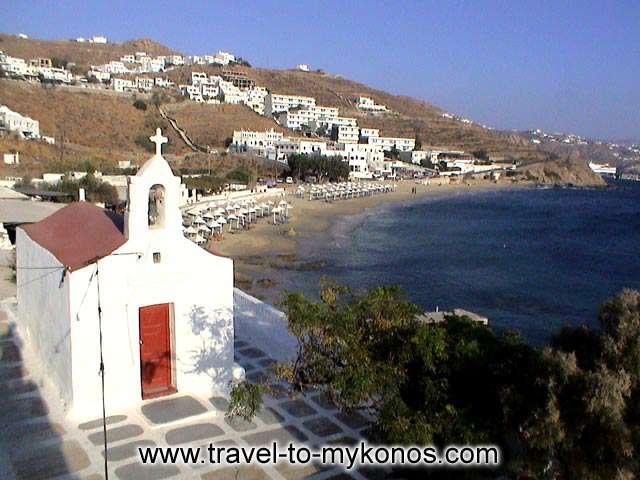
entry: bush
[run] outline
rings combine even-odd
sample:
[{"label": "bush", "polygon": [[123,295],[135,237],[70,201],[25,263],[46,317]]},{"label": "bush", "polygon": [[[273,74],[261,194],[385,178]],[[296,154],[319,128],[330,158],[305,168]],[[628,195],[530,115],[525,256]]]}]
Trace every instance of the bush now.
[{"label": "bush", "polygon": [[147,109],[147,105],[145,101],[141,99],[138,99],[134,101],[133,106],[137,109],[142,111],[146,111]]},{"label": "bush", "polygon": [[149,140],[148,136],[144,134],[141,134],[135,137],[134,143],[138,146],[149,152],[154,152],[155,150],[154,144]]},{"label": "bush", "polygon": [[262,406],[262,387],[258,385],[249,383],[244,381],[233,386],[230,396],[230,401],[226,416],[229,417],[239,417],[248,421],[252,419],[260,410]]}]

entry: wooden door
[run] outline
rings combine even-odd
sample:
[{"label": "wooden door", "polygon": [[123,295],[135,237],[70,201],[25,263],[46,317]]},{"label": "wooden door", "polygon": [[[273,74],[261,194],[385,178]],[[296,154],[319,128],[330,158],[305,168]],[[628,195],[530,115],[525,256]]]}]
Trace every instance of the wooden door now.
[{"label": "wooden door", "polygon": [[141,307],[139,311],[141,381],[142,398],[147,399],[169,394],[175,392],[172,379],[172,361],[170,319],[170,304],[159,304]]}]

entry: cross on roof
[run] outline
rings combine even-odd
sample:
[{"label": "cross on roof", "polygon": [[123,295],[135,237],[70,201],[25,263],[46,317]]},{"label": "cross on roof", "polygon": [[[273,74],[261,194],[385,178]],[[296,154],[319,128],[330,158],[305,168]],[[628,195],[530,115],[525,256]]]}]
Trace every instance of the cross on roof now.
[{"label": "cross on roof", "polygon": [[162,136],[161,129],[157,127],[156,131],[156,135],[149,137],[150,141],[154,143],[155,143],[156,147],[156,153],[155,151],[156,156],[161,156],[161,148],[162,144],[167,143],[168,139],[166,137]]}]

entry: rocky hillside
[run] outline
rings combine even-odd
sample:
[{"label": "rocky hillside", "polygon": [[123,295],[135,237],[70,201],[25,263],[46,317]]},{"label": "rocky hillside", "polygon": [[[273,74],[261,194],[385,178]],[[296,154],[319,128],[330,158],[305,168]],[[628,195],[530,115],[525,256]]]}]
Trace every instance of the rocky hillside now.
[{"label": "rocky hillside", "polygon": [[558,186],[602,187],[607,185],[600,175],[593,173],[589,167],[586,160],[576,155],[572,155],[561,159],[535,163],[525,166],[518,170],[520,177],[526,180],[534,182],[541,185]]}]

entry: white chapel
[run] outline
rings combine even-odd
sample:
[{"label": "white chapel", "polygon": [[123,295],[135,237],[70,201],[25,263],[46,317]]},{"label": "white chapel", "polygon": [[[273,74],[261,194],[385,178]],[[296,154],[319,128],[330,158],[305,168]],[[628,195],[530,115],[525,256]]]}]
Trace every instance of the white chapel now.
[{"label": "white chapel", "polygon": [[156,145],[156,152],[128,182],[128,201],[124,217],[85,202],[72,203],[41,221],[17,229],[16,248],[18,311],[18,327],[58,392],[69,414],[77,418],[99,417],[102,412],[102,388],[99,372],[102,355],[104,370],[104,388],[107,411],[133,407],[146,400],[179,392],[206,395],[228,393],[234,364],[233,285],[233,265],[231,260],[211,254],[183,237],[180,208],[180,178],[174,175],[161,153],[161,145],[167,141],[159,129],[151,139]]}]

